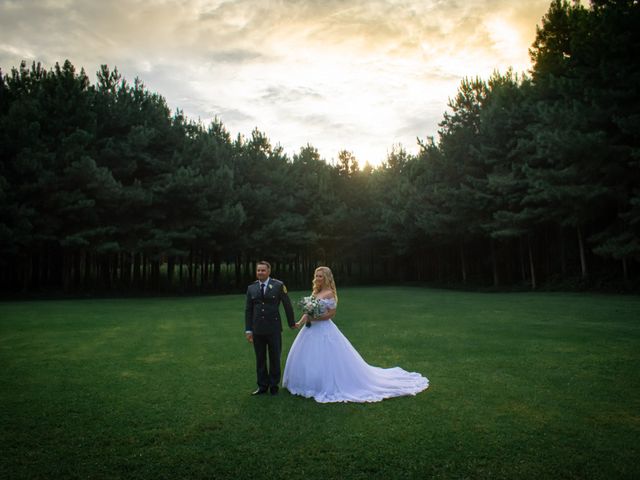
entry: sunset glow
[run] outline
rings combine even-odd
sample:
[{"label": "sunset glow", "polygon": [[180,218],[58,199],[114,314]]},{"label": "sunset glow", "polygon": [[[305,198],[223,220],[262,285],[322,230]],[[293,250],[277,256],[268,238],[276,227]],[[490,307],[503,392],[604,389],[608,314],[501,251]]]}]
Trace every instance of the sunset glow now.
[{"label": "sunset glow", "polygon": [[435,136],[449,97],[454,96],[463,77],[486,76],[512,66],[517,73],[529,68],[528,48],[534,39],[535,28],[550,5],[548,0],[525,2],[474,0],[457,6],[452,2],[385,1],[373,2],[358,0],[322,3],[309,1],[260,2],[255,0],[235,1],[112,1],[51,0],[46,2],[28,1],[0,2],[0,27],[4,35],[0,44],[0,65],[5,73],[22,61],[41,61],[46,68],[68,59],[79,69],[83,66],[93,82],[100,63],[116,67],[130,83],[138,76],[149,89],[163,95],[172,109],[182,109],[189,118],[207,123],[217,116],[232,134],[248,135],[256,127],[291,155],[308,143],[318,148],[323,158],[331,162],[342,148],[353,152],[361,163],[380,164],[394,145],[400,143],[410,152],[416,152],[416,137]]}]

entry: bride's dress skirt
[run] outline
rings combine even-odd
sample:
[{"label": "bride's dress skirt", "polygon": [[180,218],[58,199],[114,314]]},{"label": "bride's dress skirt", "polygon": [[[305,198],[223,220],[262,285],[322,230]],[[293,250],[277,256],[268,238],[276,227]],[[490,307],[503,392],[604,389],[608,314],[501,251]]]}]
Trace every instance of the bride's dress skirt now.
[{"label": "bride's dress skirt", "polygon": [[408,372],[398,367],[384,369],[367,364],[360,355],[332,321],[315,321],[310,328],[303,327],[295,338],[288,355],[283,377],[283,386],[293,394],[309,398],[313,397],[317,402],[325,403],[332,402],[377,402],[386,398],[416,394],[428,388],[429,380],[418,373]]}]

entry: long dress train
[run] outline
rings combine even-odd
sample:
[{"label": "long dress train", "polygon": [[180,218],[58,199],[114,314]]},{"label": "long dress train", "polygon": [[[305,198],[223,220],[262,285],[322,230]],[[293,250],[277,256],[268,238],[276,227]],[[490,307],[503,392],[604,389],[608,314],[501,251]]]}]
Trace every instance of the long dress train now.
[{"label": "long dress train", "polygon": [[[386,398],[416,394],[428,388],[429,382],[427,378],[418,373],[406,371],[399,367],[385,369],[367,364],[361,356],[331,320],[313,322],[310,328],[302,328],[295,339],[288,354],[283,377],[283,386],[293,394],[315,399],[319,403],[340,402],[377,402]],[[322,299],[328,309],[335,308],[335,301],[331,299]]]}]

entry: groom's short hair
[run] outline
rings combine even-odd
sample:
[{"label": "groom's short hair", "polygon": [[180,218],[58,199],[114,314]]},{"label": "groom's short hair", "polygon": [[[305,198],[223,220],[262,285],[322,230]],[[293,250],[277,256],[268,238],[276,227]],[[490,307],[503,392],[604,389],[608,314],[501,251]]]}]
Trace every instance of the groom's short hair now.
[{"label": "groom's short hair", "polygon": [[264,260],[262,260],[257,262],[256,266],[259,265],[265,265],[269,271],[271,270],[271,266],[270,263]]}]

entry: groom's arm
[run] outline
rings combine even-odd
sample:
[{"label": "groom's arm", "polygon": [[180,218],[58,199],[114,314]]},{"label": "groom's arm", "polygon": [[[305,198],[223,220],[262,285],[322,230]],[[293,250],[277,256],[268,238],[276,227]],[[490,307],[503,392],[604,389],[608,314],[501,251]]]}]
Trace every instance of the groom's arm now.
[{"label": "groom's arm", "polygon": [[294,317],[294,313],[291,301],[288,295],[286,286],[283,283],[281,294],[281,300],[284,307],[285,313],[287,318],[287,322],[290,328],[295,328],[296,326]]},{"label": "groom's arm", "polygon": [[247,336],[247,340],[251,341],[253,332],[253,304],[249,290],[248,288],[247,291],[245,305],[245,335]]}]

